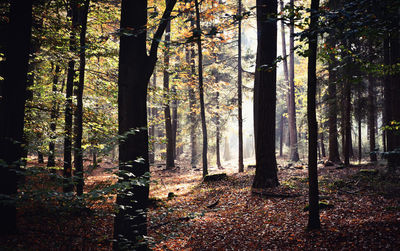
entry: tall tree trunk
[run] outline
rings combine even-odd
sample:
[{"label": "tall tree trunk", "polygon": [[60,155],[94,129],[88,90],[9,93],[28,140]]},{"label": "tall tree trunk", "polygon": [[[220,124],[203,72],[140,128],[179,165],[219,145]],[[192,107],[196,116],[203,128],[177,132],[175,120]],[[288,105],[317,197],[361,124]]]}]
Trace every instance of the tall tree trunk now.
[{"label": "tall tree trunk", "polygon": [[362,155],[362,130],[361,126],[362,128],[362,123],[361,116],[359,116],[358,121],[358,157],[359,163],[361,163]]},{"label": "tall tree trunk", "polygon": [[172,88],[172,99],[173,97],[172,104],[172,134],[173,150],[173,154],[175,161],[177,158],[177,153],[178,155],[177,148],[177,141],[178,121],[178,106],[179,102],[177,98],[176,92],[176,88],[175,84]]},{"label": "tall tree trunk", "polygon": [[268,17],[276,15],[277,11],[277,0],[256,0],[257,10],[257,49],[256,68],[254,90],[254,129],[255,139],[256,161],[256,173],[253,182],[253,188],[262,188],[275,187],[279,185],[277,174],[277,166],[275,152],[275,129],[276,97],[276,66],[277,42],[277,21],[268,20]]},{"label": "tall tree trunk", "polygon": [[166,27],[165,40],[164,63],[163,78],[164,102],[165,128],[165,132],[167,141],[166,148],[166,168],[169,169],[173,168],[175,166],[174,159],[174,151],[173,136],[171,120],[171,114],[170,103],[171,99],[170,95],[169,86],[169,63],[170,55],[169,57],[170,35],[171,30],[170,25],[170,21]]},{"label": "tall tree trunk", "polygon": [[[190,51],[190,56],[191,76],[192,82],[190,86],[189,87],[189,97],[190,115],[189,113],[190,119],[190,134],[191,156],[191,166],[194,167],[197,165],[197,146],[196,127],[197,121],[196,116],[196,112],[195,112],[197,107],[196,102],[196,95],[194,86],[195,80],[194,76],[196,75],[195,64],[195,53],[194,48],[192,45]],[[193,23],[192,26],[194,25]]]},{"label": "tall tree trunk", "polygon": [[[55,162],[55,150],[56,128],[56,121],[58,117],[58,109],[59,107],[56,95],[57,95],[57,88],[60,70],[60,67],[57,63],[53,77],[52,86],[52,90],[53,98],[51,111],[50,118],[50,135],[49,152],[47,164],[47,167],[50,168],[55,167],[56,163]],[[51,169],[54,170],[55,172],[55,169]]]},{"label": "tall tree trunk", "polygon": [[[216,163],[218,168],[220,168],[222,167],[221,163],[220,150],[220,143],[221,139],[220,126],[220,116],[218,111],[216,115]],[[216,94],[216,109],[219,111],[219,93],[218,91]],[[216,82],[218,83],[218,77]]]},{"label": "tall tree trunk", "polygon": [[369,137],[370,157],[370,161],[373,162],[377,161],[377,157],[375,151],[375,124],[376,118],[375,113],[376,115],[375,102],[375,95],[374,90],[375,82],[373,77],[370,73],[368,76],[368,125]]},{"label": "tall tree trunk", "polygon": [[[122,172],[120,182],[128,182],[128,188],[117,195],[117,204],[119,208],[114,223],[114,237],[117,241],[113,245],[113,250],[148,250],[147,244],[142,244],[143,236],[147,235],[147,209],[149,190],[148,133],[147,126],[147,112],[146,101],[148,84],[157,61],[157,51],[160,40],[170,18],[171,12],[177,0],[169,0],[163,15],[153,38],[149,55],[147,55],[146,45],[147,7],[147,0],[122,0],[121,9],[121,30],[126,32],[121,34],[120,42],[118,86],[118,107],[119,135],[125,138],[119,142],[119,168]],[[132,184],[132,179],[138,179],[147,184],[137,185]],[[128,133],[135,129],[135,133]]]},{"label": "tall tree trunk", "polygon": [[[385,105],[387,125],[391,125],[392,121],[400,122],[400,98],[399,100],[400,92],[399,84],[400,82],[400,73],[391,70],[390,74],[385,81],[385,94],[387,94],[387,98],[385,95]],[[395,65],[400,63],[400,41],[398,32],[390,32],[388,40],[387,45],[389,49],[387,57],[388,57],[387,61],[393,70]],[[386,133],[387,134],[386,141],[387,147],[387,151],[392,151],[400,147],[400,135],[394,130],[387,130]],[[395,22],[399,26],[399,19],[398,14]],[[398,163],[393,163],[390,159],[389,164],[391,166]]]},{"label": "tall tree trunk", "polygon": [[[328,87],[328,120],[329,134],[328,138],[329,144],[329,149],[328,160],[334,163],[339,163],[341,162],[339,153],[338,142],[337,114],[337,97],[336,84],[337,77],[336,79],[335,60],[335,56],[331,54],[328,69],[329,74]],[[328,38],[328,43],[330,47],[334,47],[332,35],[331,34],[329,40]]]},{"label": "tall tree trunk", "polygon": [[326,158],[324,157],[326,157],[326,152],[324,142],[324,133],[323,130],[320,134],[320,138],[321,150],[322,157]]},{"label": "tall tree trunk", "polygon": [[[51,114],[51,120],[50,127],[51,133],[49,147],[49,151],[50,151],[48,160],[47,167],[54,167],[56,166],[55,152],[55,141],[57,137],[56,132],[57,119],[59,118],[60,114],[60,107],[61,105],[57,98],[57,85],[58,83],[61,70],[59,65],[57,65],[55,69],[55,70],[53,78],[53,87],[52,91],[54,96],[53,95],[53,100]],[[61,86],[58,92],[62,93],[64,92],[65,82],[65,78],[64,78],[61,84]],[[52,173],[56,173],[56,169],[52,168],[51,171]]]},{"label": "tall tree trunk", "polygon": [[13,199],[17,193],[17,176],[15,170],[19,168],[20,163],[23,150],[23,134],[25,110],[27,79],[28,67],[31,38],[32,16],[32,0],[26,0],[24,1],[11,1],[9,20],[6,39],[7,45],[5,52],[6,60],[4,64],[5,69],[4,74],[4,80],[1,87],[2,97],[0,100],[0,118],[2,118],[0,125],[0,159],[4,161],[7,165],[1,165],[0,170],[0,220],[1,224],[0,229],[0,235],[3,235],[15,233],[17,229],[16,220],[16,206]]},{"label": "tall tree trunk", "polygon": [[243,172],[244,170],[243,157],[243,128],[242,105],[242,45],[241,47],[242,36],[241,31],[242,33],[242,1],[238,0],[238,18],[239,16],[238,25],[238,132],[238,138],[239,136],[238,143],[239,143],[238,150],[239,150],[238,155],[238,162],[239,172]]},{"label": "tall tree trunk", "polygon": [[[288,86],[288,90],[286,100],[288,112],[289,112],[290,102],[290,90],[289,75],[287,59],[286,45],[286,41],[285,28],[284,21],[282,18],[281,23],[281,42],[283,62],[283,66],[284,72],[285,82]],[[280,156],[284,155],[283,154],[282,146],[283,142],[282,138],[283,134],[283,115],[282,113],[281,120],[281,129],[280,150]],[[284,6],[283,0],[280,0],[280,5],[281,11],[283,14]],[[288,134],[289,148],[290,146],[290,130],[288,130]]]},{"label": "tall tree trunk", "polygon": [[[295,66],[294,57],[294,14],[290,14],[290,55],[289,78],[290,88],[289,97],[290,95],[289,102],[289,106],[288,111],[289,119],[290,141],[290,160],[295,162],[299,161],[298,146],[297,138],[296,117],[295,99],[294,76],[294,64]],[[290,0],[290,9],[294,11],[294,0]]]},{"label": "tall tree trunk", "polygon": [[[156,116],[157,112],[156,113],[156,109],[153,105],[148,108],[149,117],[152,121],[151,125],[149,127],[149,162],[150,164],[154,164],[155,160],[155,150],[156,152],[154,141],[155,143],[155,130],[154,117]],[[153,73],[153,78],[152,85],[150,88],[152,89],[154,94],[157,87],[157,73],[155,69]],[[148,103],[152,102],[153,104],[154,100],[152,100],[148,99]]]},{"label": "tall tree trunk", "polygon": [[308,69],[308,80],[307,103],[307,113],[309,137],[308,142],[308,167],[309,189],[309,208],[308,229],[316,229],[320,228],[319,207],[318,175],[317,164],[317,151],[318,129],[316,118],[316,89],[317,81],[316,72],[317,50],[317,39],[318,39],[316,30],[318,25],[318,18],[319,0],[312,0],[311,3],[310,30],[313,31],[309,36],[309,46]]},{"label": "tall tree trunk", "polygon": [[282,112],[280,119],[279,126],[280,141],[279,152],[279,156],[282,157],[283,155],[283,134],[284,136],[283,132],[284,126],[283,127],[284,121],[284,117]]},{"label": "tall tree trunk", "polygon": [[224,157],[225,161],[229,161],[231,159],[230,152],[229,146],[230,148],[229,138],[230,137],[226,136],[224,138]]},{"label": "tall tree trunk", "polygon": [[[386,73],[383,80],[384,84],[384,105],[383,118],[384,122],[383,125],[386,126],[390,124],[390,118],[392,113],[391,110],[391,88],[390,75]],[[389,36],[386,36],[384,40],[384,44],[383,48],[384,52],[384,63],[386,67],[390,66],[390,49]],[[383,131],[384,137],[383,148],[384,152],[387,152],[389,147],[388,146],[388,132],[389,131],[385,130]]]},{"label": "tall tree trunk", "polygon": [[[72,176],[72,127],[73,117],[72,104],[73,104],[72,100],[74,81],[76,73],[75,72],[75,60],[71,58],[68,63],[68,67],[66,89],[65,112],[64,114],[65,118],[65,124],[64,128],[65,132],[64,137],[64,167],[63,174],[64,178],[63,191],[66,192],[73,192],[73,186],[71,178]],[[68,13],[69,17],[72,21],[71,31],[70,36],[70,52],[75,54],[76,50],[76,31],[78,27],[78,7],[77,0],[71,0],[70,3]]]},{"label": "tall tree trunk", "polygon": [[[344,163],[345,167],[350,165],[350,160],[352,144],[351,137],[351,81],[348,79],[345,80],[344,87],[344,126],[344,150]],[[350,77],[351,76],[347,74],[346,78]]]},{"label": "tall tree trunk", "polygon": [[76,94],[77,104],[75,112],[75,126],[74,131],[75,135],[74,148],[74,161],[75,173],[74,173],[77,178],[76,185],[76,191],[79,196],[83,194],[84,181],[83,170],[83,159],[82,138],[83,130],[82,126],[83,114],[83,96],[85,76],[86,56],[86,42],[87,20],[88,12],[89,8],[90,0],[85,0],[84,6],[80,7],[79,11],[81,16],[79,21],[81,26],[80,37],[80,49],[79,54],[80,58],[79,73],[79,80],[78,85],[76,90]]},{"label": "tall tree trunk", "polygon": [[202,160],[203,168],[203,177],[208,174],[207,152],[208,147],[207,136],[207,130],[205,112],[204,96],[203,75],[203,68],[202,63],[203,65],[202,49],[201,32],[202,34],[200,23],[200,16],[199,5],[198,0],[195,0],[196,22],[196,30],[194,35],[197,43],[198,49],[198,63],[199,83],[200,105],[200,109],[202,126],[203,142]]}]

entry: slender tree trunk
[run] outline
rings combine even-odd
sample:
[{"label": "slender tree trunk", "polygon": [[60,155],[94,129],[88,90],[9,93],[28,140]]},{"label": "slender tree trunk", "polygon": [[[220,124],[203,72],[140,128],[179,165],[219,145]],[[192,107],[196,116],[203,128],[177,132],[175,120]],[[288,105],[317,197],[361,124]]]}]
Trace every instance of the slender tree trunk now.
[{"label": "slender tree trunk", "polygon": [[175,84],[172,88],[172,99],[173,97],[172,104],[172,134],[173,150],[173,154],[175,161],[177,158],[178,151],[177,146],[177,141],[178,121],[178,105],[179,103],[178,98],[176,94],[176,87]]},{"label": "slender tree trunk", "polygon": [[[386,74],[383,80],[384,84],[384,110],[383,115],[384,125],[390,125],[390,120],[392,112],[391,111],[391,98],[392,100],[390,86],[391,88],[390,81],[390,75]],[[389,37],[384,38],[384,62],[385,66],[390,66],[390,48]],[[389,148],[388,143],[388,134],[387,129],[383,131],[384,136],[384,140],[383,144],[384,152],[387,152]]]},{"label": "slender tree trunk", "polygon": [[74,148],[74,158],[75,176],[77,177],[76,190],[78,196],[83,194],[84,181],[83,170],[83,157],[82,140],[83,130],[82,126],[83,114],[83,96],[85,76],[86,56],[86,42],[87,20],[88,12],[89,8],[90,0],[85,0],[84,6],[80,7],[79,11],[81,15],[80,23],[81,27],[80,36],[80,49],[79,53],[80,58],[79,73],[79,80],[77,88],[76,93],[77,104],[75,114],[75,126],[74,131],[75,135]]},{"label": "slender tree trunk", "polygon": [[208,151],[207,132],[205,112],[204,96],[203,75],[203,68],[202,63],[203,65],[202,48],[200,20],[200,16],[199,5],[198,0],[195,0],[196,20],[196,32],[195,36],[198,48],[198,63],[199,83],[200,105],[200,109],[202,126],[203,140],[202,162],[203,166],[203,177],[208,174],[207,151]]},{"label": "slender tree trunk", "polygon": [[[150,164],[154,164],[155,160],[155,151],[156,151],[154,142],[155,140],[155,129],[154,118],[156,115],[156,107],[155,109],[152,105],[151,108],[148,109],[149,116],[152,121],[151,125],[149,127],[149,162]],[[157,74],[156,70],[154,70],[153,75],[152,87],[153,91],[155,91],[157,87]],[[148,100],[148,103],[152,102],[153,103],[155,102],[152,100]]]},{"label": "slender tree trunk", "polygon": [[[75,60],[71,58],[69,61],[68,66],[66,89],[65,111],[64,116],[65,124],[64,128],[65,132],[64,137],[64,167],[63,174],[64,178],[63,191],[66,192],[73,192],[73,186],[71,178],[72,176],[72,127],[73,117],[72,104],[73,104],[72,100],[74,81],[76,73],[75,72]],[[72,0],[69,4],[69,18],[71,18],[72,22],[70,37],[70,52],[75,54],[76,50],[76,31],[78,27],[78,7],[77,0]]]},{"label": "slender tree trunk", "polygon": [[308,80],[307,103],[307,113],[309,137],[308,142],[308,167],[309,189],[309,210],[308,229],[316,229],[320,228],[319,207],[318,175],[317,164],[317,151],[318,129],[316,118],[316,89],[317,81],[316,72],[317,50],[317,32],[314,30],[317,28],[318,16],[317,12],[319,8],[319,0],[311,0],[311,15],[310,30],[314,32],[309,37],[309,46],[308,69]]},{"label": "slender tree trunk", "polygon": [[224,157],[225,161],[229,161],[231,159],[229,146],[230,146],[229,142],[229,138],[230,137],[226,136],[224,138]]},{"label": "slender tree trunk", "polygon": [[[220,143],[221,139],[220,126],[220,117],[218,112],[217,112],[216,117],[216,163],[218,168],[220,168],[222,167],[221,163],[220,150]],[[216,107],[217,111],[219,111],[219,92],[217,92],[216,95]],[[218,79],[216,82],[218,83]]]},{"label": "slender tree trunk", "polygon": [[196,75],[195,64],[195,53],[194,48],[195,47],[191,46],[190,55],[190,59],[192,82],[190,86],[189,87],[189,91],[190,119],[190,134],[191,156],[191,166],[194,167],[197,165],[197,146],[196,127],[197,121],[196,117],[196,113],[195,111],[197,107],[196,102],[196,95],[194,85],[195,81],[194,76]]},{"label": "slender tree trunk", "polygon": [[[350,158],[352,145],[351,136],[351,83],[349,79],[347,79],[345,83],[344,84],[344,119],[344,139],[345,137],[344,146],[344,165],[349,167],[350,163]],[[347,75],[348,78],[350,75]]]},{"label": "slender tree trunk", "polygon": [[323,158],[324,157],[325,159],[326,155],[326,152],[324,142],[324,132],[321,132],[320,135],[321,152]]},{"label": "slender tree trunk", "polygon": [[[290,15],[290,60],[289,77],[290,89],[289,96],[290,94],[288,111],[289,119],[290,141],[290,160],[295,162],[299,161],[298,146],[297,138],[296,117],[295,99],[294,76],[294,46],[294,15]],[[290,0],[290,9],[294,11],[294,0]]]},{"label": "slender tree trunk", "polygon": [[[282,41],[281,45],[282,49],[283,65],[284,72],[285,82],[288,86],[288,91],[286,96],[286,100],[288,112],[289,112],[290,102],[290,90],[289,75],[287,59],[286,45],[286,41],[285,28],[284,21],[282,18],[281,23],[281,41]],[[283,154],[282,148],[283,148],[282,144],[283,126],[283,115],[282,113],[281,122],[281,128],[280,151],[280,156],[284,155]],[[280,7],[282,12],[283,12],[284,6],[283,0],[280,0]],[[290,147],[290,130],[288,130],[288,135],[289,149]]]},{"label": "slender tree trunk", "polygon": [[284,117],[282,112],[280,119],[279,130],[280,135],[280,139],[279,156],[282,157],[283,155],[283,133],[284,125],[283,127],[284,121]]},{"label": "slender tree trunk", "polygon": [[238,0],[238,18],[239,16],[238,25],[238,123],[239,135],[238,133],[239,140],[238,138],[239,143],[238,162],[239,172],[243,172],[244,170],[243,157],[243,128],[242,105],[242,45],[241,47],[242,36],[241,31],[242,33],[242,1]]},{"label": "slender tree trunk", "polygon": [[50,117],[50,134],[49,153],[48,158],[47,167],[50,168],[55,172],[55,171],[56,170],[51,167],[55,167],[56,163],[55,162],[55,150],[56,128],[56,121],[58,117],[59,107],[59,106],[56,95],[57,95],[57,88],[60,71],[60,66],[56,65],[55,71],[53,76],[52,91],[53,96],[52,107]]},{"label": "slender tree trunk", "polygon": [[279,185],[277,174],[277,167],[275,153],[275,129],[276,97],[276,71],[277,37],[277,22],[268,20],[268,17],[276,15],[277,11],[277,1],[257,0],[257,42],[257,50],[256,68],[254,90],[254,128],[256,156],[256,173],[253,182],[253,188],[262,188],[275,187]]},{"label": "slender tree trunk", "polygon": [[168,22],[165,35],[165,40],[164,63],[163,79],[164,97],[164,102],[165,128],[165,132],[167,141],[166,148],[166,168],[169,169],[173,168],[175,166],[174,159],[174,149],[173,136],[171,120],[171,113],[170,104],[171,100],[169,88],[169,71],[168,73],[169,67],[169,60],[170,58],[169,53],[170,34],[171,30],[170,26],[170,22]]},{"label": "slender tree trunk", "polygon": [[361,116],[359,116],[358,123],[358,157],[359,163],[361,163],[362,155],[362,127],[361,129],[362,123]]},{"label": "slender tree trunk", "polygon": [[6,60],[4,64],[5,69],[4,74],[4,80],[1,84],[0,115],[2,121],[0,124],[0,159],[4,161],[7,165],[1,165],[0,170],[0,223],[0,235],[3,235],[15,233],[17,229],[16,218],[16,206],[13,199],[17,193],[17,176],[15,172],[19,167],[23,150],[23,134],[25,110],[27,79],[28,67],[31,38],[32,14],[32,0],[26,0],[24,1],[11,1],[10,8],[9,22],[6,39],[7,45],[5,52]]},{"label": "slender tree trunk", "polygon": [[[328,67],[329,76],[328,85],[328,120],[329,134],[328,138],[329,144],[329,149],[328,160],[334,163],[339,163],[341,162],[339,153],[338,142],[337,114],[337,106],[336,75],[336,71],[334,70],[335,66],[335,56],[331,54],[330,61]],[[330,37],[328,43],[330,47],[334,47],[332,40],[334,39]]]}]

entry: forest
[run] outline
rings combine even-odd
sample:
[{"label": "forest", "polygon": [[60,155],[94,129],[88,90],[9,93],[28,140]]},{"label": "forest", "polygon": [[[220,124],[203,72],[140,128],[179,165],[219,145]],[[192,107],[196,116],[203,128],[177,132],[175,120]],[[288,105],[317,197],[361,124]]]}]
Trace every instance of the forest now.
[{"label": "forest", "polygon": [[16,0],[0,0],[0,250],[335,250],[397,250],[400,246],[400,0]]}]

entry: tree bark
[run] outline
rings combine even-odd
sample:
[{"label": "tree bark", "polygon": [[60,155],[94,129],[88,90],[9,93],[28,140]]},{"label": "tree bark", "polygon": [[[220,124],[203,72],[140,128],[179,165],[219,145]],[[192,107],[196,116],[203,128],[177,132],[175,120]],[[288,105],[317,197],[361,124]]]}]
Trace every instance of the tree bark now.
[{"label": "tree bark", "polygon": [[5,52],[6,60],[4,64],[5,69],[4,74],[4,80],[1,87],[2,97],[0,100],[0,118],[2,118],[0,125],[0,159],[7,164],[0,167],[0,208],[1,212],[0,217],[0,235],[3,235],[15,233],[17,229],[16,218],[16,206],[13,200],[17,193],[17,175],[15,170],[19,169],[23,148],[22,144],[23,140],[23,134],[25,110],[27,79],[29,57],[31,38],[32,16],[32,0],[27,0],[23,1],[11,1],[9,20],[6,39],[7,43]]},{"label": "tree bark", "polygon": [[[155,160],[155,150],[156,152],[154,141],[155,143],[155,137],[156,137],[155,133],[155,129],[154,118],[157,114],[156,109],[152,105],[151,108],[148,108],[148,111],[150,119],[153,119],[153,123],[149,126],[149,162],[150,164],[154,164]],[[155,91],[157,87],[157,73],[155,69],[153,73],[153,77],[152,86],[149,88],[152,88],[153,91]],[[153,100],[149,100],[148,98],[148,103],[153,102],[155,102]]]},{"label": "tree bark", "polygon": [[[194,76],[196,75],[195,64],[195,53],[194,48],[192,45],[189,54],[190,52],[190,61],[192,81],[191,85],[189,87],[189,95],[190,115],[189,113],[190,119],[190,134],[191,156],[191,166],[194,167],[197,165],[197,146],[196,127],[197,121],[196,117],[196,113],[195,111],[197,106],[195,89],[194,86],[194,80],[195,82]],[[193,23],[192,26],[194,25]]]},{"label": "tree bark", "polygon": [[172,91],[172,132],[173,152],[174,160],[176,160],[178,156],[177,140],[178,124],[178,107],[179,103],[176,91],[176,86],[174,85],[173,84]]},{"label": "tree bark", "polygon": [[[50,168],[55,167],[56,163],[55,162],[55,151],[56,129],[56,121],[59,116],[58,115],[59,110],[59,106],[56,95],[57,95],[57,88],[59,77],[60,71],[60,67],[57,63],[53,77],[52,84],[52,90],[53,98],[51,111],[50,118],[50,135],[49,152],[47,164],[47,167]],[[55,172],[55,168],[51,169]]]},{"label": "tree bark", "polygon": [[166,168],[169,169],[173,168],[175,166],[174,159],[174,149],[173,136],[171,120],[171,113],[170,104],[171,100],[169,88],[169,74],[168,70],[169,66],[169,53],[170,34],[171,30],[170,25],[170,20],[166,28],[165,41],[164,62],[163,79],[164,101],[165,129],[165,133],[167,141],[166,148]]},{"label": "tree bark", "polygon": [[[290,101],[290,90],[289,75],[287,59],[286,45],[286,41],[285,28],[284,20],[282,18],[281,23],[281,45],[282,49],[283,65],[284,72],[285,82],[288,86],[288,89],[286,97],[287,110],[289,113]],[[280,156],[284,155],[283,154],[283,139],[282,141],[283,133],[283,115],[282,113],[280,124],[280,129],[281,127],[280,134]],[[283,14],[284,6],[283,0],[280,0],[280,5],[281,11]],[[290,147],[290,130],[288,130],[288,135],[289,149]]]},{"label": "tree bark", "polygon": [[269,20],[268,16],[275,16],[277,12],[277,1],[261,0],[257,0],[257,44],[256,68],[254,90],[254,126],[255,140],[256,162],[256,171],[253,183],[253,188],[262,188],[275,187],[279,185],[277,174],[277,168],[275,152],[275,129],[276,97],[276,68],[277,40],[277,24],[276,20]]},{"label": "tree bark", "polygon": [[327,157],[326,156],[326,152],[324,142],[324,132],[321,132],[320,135],[321,153],[323,158]]},{"label": "tree bark", "polygon": [[238,25],[238,132],[238,138],[239,136],[238,143],[239,143],[238,148],[239,152],[238,153],[238,166],[239,172],[243,172],[244,170],[243,157],[243,128],[242,105],[242,45],[241,47],[242,36],[241,31],[242,33],[242,22],[241,24],[242,16],[242,1],[238,0],[238,18],[239,16]]},{"label": "tree bark", "polygon": [[[339,153],[338,142],[337,114],[338,111],[337,106],[337,99],[336,80],[337,82],[335,67],[335,56],[330,54],[330,59],[328,67],[329,76],[328,85],[328,120],[329,134],[328,138],[329,144],[329,153],[328,160],[334,163],[339,163],[341,162]],[[333,42],[333,38],[330,37],[328,41],[329,48],[334,46]]]},{"label": "tree bark", "polygon": [[[350,163],[350,159],[352,143],[351,138],[351,82],[348,78],[350,77],[349,73],[347,74],[346,75],[346,79],[344,85],[344,121],[343,119],[344,125],[343,124],[344,130],[344,152],[344,165],[349,167]],[[345,66],[348,67],[350,66]]]},{"label": "tree bark", "polygon": [[361,129],[362,125],[362,121],[361,116],[359,116],[358,121],[358,157],[359,163],[361,163],[362,157],[362,127]]},{"label": "tree bark", "polygon": [[308,69],[308,80],[307,103],[307,115],[309,135],[308,143],[308,167],[309,189],[309,216],[307,229],[316,229],[320,228],[319,205],[318,177],[317,162],[317,153],[318,127],[316,117],[316,91],[317,81],[316,72],[317,50],[317,39],[318,39],[316,30],[318,25],[318,20],[319,0],[311,0],[310,29],[312,32],[309,36],[309,46]]},{"label": "tree bark", "polygon": [[[221,138],[220,127],[220,123],[219,108],[219,92],[217,92],[216,95],[216,106],[217,110],[216,119],[216,163],[218,168],[220,168],[222,167],[221,163],[220,150],[220,144]],[[218,83],[218,77],[216,82]]]},{"label": "tree bark", "polygon": [[79,21],[81,26],[80,37],[80,43],[79,56],[80,60],[79,71],[79,80],[76,92],[76,96],[77,102],[75,113],[75,125],[74,132],[75,136],[74,147],[74,163],[75,171],[74,175],[77,177],[76,184],[76,189],[77,195],[81,196],[83,193],[84,182],[83,169],[83,154],[82,143],[83,127],[82,123],[83,117],[83,95],[85,79],[86,53],[86,39],[87,23],[87,19],[89,8],[90,0],[85,0],[84,5],[79,8],[80,15],[80,19]]},{"label": "tree bark", "polygon": [[[73,192],[72,175],[72,131],[73,115],[72,106],[73,102],[72,100],[74,81],[76,73],[75,72],[75,61],[72,57],[68,63],[68,67],[66,89],[66,93],[65,108],[64,117],[65,123],[64,128],[65,132],[64,137],[64,159],[63,174],[64,178],[63,191],[66,192]],[[71,53],[76,53],[76,31],[78,27],[78,5],[77,0],[73,0],[69,4],[68,16],[72,20],[69,45],[69,49]]]},{"label": "tree bark", "polygon": [[203,67],[202,47],[201,32],[202,34],[200,23],[200,16],[199,5],[198,0],[195,0],[196,22],[196,30],[194,35],[197,43],[198,51],[198,65],[199,83],[200,105],[200,109],[202,126],[203,142],[202,160],[203,168],[203,177],[205,177],[208,173],[207,153],[208,149],[207,134],[207,130],[205,112],[204,96],[203,73]]},{"label": "tree bark", "polygon": [[[294,13],[290,17],[290,54],[289,77],[290,88],[289,97],[290,95],[289,102],[289,106],[288,110],[290,139],[290,160],[295,162],[299,161],[298,146],[297,138],[296,117],[295,99],[294,76],[294,37]],[[290,0],[290,9],[294,11],[294,0]]]},{"label": "tree bark", "polygon": [[279,156],[282,157],[283,155],[283,133],[284,125],[283,127],[284,121],[284,117],[282,112],[280,119],[279,126],[280,141],[279,152]]},{"label": "tree bark", "polygon": [[[114,237],[117,241],[113,245],[113,250],[148,250],[147,244],[142,244],[143,236],[147,235],[147,209],[149,190],[148,132],[147,127],[147,110],[146,101],[148,84],[157,60],[157,49],[175,4],[177,0],[168,0],[165,11],[152,40],[149,55],[147,55],[146,44],[147,6],[147,0],[122,0],[121,9],[121,30],[127,34],[121,33],[120,44],[118,86],[118,107],[119,135],[124,138],[119,143],[119,168],[122,172],[120,182],[129,182],[128,188],[117,195],[117,203],[119,207],[114,224]],[[133,185],[131,181],[139,178],[144,185]],[[125,173],[133,173],[133,177]]]}]

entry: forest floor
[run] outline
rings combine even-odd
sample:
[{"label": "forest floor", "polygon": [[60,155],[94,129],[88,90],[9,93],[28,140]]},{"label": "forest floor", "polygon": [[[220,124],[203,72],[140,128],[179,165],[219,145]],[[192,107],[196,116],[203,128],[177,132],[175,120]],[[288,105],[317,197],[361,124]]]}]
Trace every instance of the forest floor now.
[{"label": "forest floor", "polygon": [[[150,194],[152,206],[149,210],[149,222],[148,227],[150,247],[155,250],[340,250],[397,250],[400,246],[400,174],[387,173],[386,167],[380,165],[376,166],[369,164],[357,165],[341,169],[335,166],[319,167],[320,200],[324,209],[321,210],[321,230],[306,231],[308,213],[305,209],[307,204],[308,192],[307,169],[301,165],[279,169],[280,187],[266,191],[267,196],[252,193],[251,185],[255,170],[247,167],[244,173],[237,173],[234,163],[225,163],[223,169],[211,168],[209,173],[227,173],[227,177],[219,181],[202,182],[201,168],[194,169],[184,164],[172,170],[167,170],[162,166],[152,166],[152,181]],[[19,234],[0,238],[0,250],[111,250],[112,228],[112,199],[107,201],[91,205],[89,210],[64,210],[60,207],[53,207],[50,211],[48,204],[34,202],[28,206],[19,208],[18,215]],[[113,179],[111,174],[98,169],[86,180],[87,188],[106,187]]]}]

